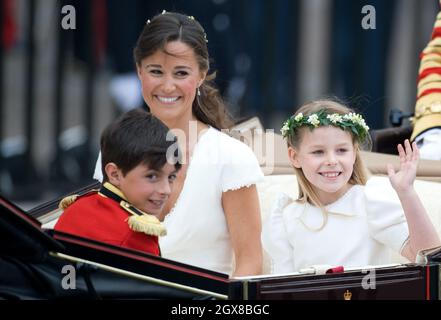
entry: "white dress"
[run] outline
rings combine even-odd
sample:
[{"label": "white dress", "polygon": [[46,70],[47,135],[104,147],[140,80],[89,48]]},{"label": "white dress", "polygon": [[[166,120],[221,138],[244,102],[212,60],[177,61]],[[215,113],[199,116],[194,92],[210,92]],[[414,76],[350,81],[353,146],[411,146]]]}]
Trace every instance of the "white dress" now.
[{"label": "white dress", "polygon": [[[167,229],[167,235],[159,238],[162,257],[169,259],[231,275],[233,271],[233,252],[230,237],[222,204],[222,193],[229,190],[233,190],[252,185],[263,180],[263,175],[255,155],[247,145],[211,127],[200,138],[194,149],[192,158],[189,165],[183,187],[174,207],[165,218],[164,223]],[[98,166],[99,157],[94,177],[99,179],[101,170]]]},{"label": "white dress", "polygon": [[363,267],[390,263],[390,249],[400,253],[409,236],[407,222],[398,197],[389,183],[385,185],[381,179],[371,178],[365,186],[357,185],[353,186],[339,199],[326,207],[329,211],[327,225],[320,231],[313,230],[321,227],[323,220],[323,215],[320,209],[312,205],[295,202],[286,195],[280,195],[276,202],[270,215],[263,225],[262,240],[265,251],[270,255],[272,262],[272,273],[284,273],[297,272],[304,268],[308,268],[317,265],[341,265],[345,267]]}]

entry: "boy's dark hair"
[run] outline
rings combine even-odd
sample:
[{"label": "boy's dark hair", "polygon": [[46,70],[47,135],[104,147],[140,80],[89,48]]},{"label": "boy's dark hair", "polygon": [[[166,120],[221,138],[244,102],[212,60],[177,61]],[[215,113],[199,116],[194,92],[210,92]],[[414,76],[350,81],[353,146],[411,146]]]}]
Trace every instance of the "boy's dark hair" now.
[{"label": "boy's dark hair", "polygon": [[100,144],[101,148],[103,181],[109,181],[105,171],[105,165],[111,162],[115,163],[124,175],[140,164],[146,164],[149,168],[160,171],[167,161],[167,151],[169,147],[174,148],[172,155],[173,159],[169,159],[175,166],[176,170],[181,169],[181,163],[178,150],[176,143],[177,139],[161,121],[148,112],[138,109],[134,109],[123,114],[115,121],[106,127],[101,136],[101,140]]}]

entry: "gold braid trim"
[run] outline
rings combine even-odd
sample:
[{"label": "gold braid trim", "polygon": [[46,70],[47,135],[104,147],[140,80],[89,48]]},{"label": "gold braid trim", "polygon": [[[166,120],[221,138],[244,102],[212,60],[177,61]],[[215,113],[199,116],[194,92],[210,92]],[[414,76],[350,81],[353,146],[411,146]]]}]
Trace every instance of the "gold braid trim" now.
[{"label": "gold braid trim", "polygon": [[[130,204],[125,201],[121,201],[119,205],[132,215],[128,219],[128,225],[133,231],[140,232],[144,233],[148,235],[158,236],[164,236],[167,234],[166,229],[161,223],[158,218],[152,215],[146,213],[134,208]],[[133,210],[137,210],[142,215],[140,215]]]},{"label": "gold braid trim", "polygon": [[58,206],[58,208],[64,210],[72,204],[72,203],[76,201],[79,195],[77,194],[73,195],[71,195],[66,197],[61,200]]},{"label": "gold braid trim", "polygon": [[92,193],[96,193],[100,190],[94,189],[88,189],[90,190],[83,191],[78,194],[75,194],[64,197],[60,202],[58,206],[60,208],[58,209],[64,210],[72,204],[81,197],[92,194]]}]

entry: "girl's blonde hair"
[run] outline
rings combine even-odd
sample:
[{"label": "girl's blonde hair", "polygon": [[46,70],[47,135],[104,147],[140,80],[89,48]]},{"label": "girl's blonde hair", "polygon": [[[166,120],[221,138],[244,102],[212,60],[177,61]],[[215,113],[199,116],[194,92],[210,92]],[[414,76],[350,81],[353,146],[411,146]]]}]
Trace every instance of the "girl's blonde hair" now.
[{"label": "girl's blonde hair", "polygon": [[[324,215],[324,221],[322,225],[317,231],[321,230],[326,225],[327,219],[327,212],[310,182],[306,178],[301,168],[294,168],[297,177],[299,193],[297,201],[304,203],[308,202],[320,208]],[[324,100],[316,100],[305,104],[297,110],[294,116],[301,113],[305,116],[308,116],[321,110],[325,110],[326,112],[331,114],[335,113],[343,115],[354,111],[338,102],[326,99]],[[356,137],[351,130],[350,131],[356,154],[356,158],[354,163],[353,172],[348,182],[353,185],[365,185],[368,178],[368,173],[366,168],[362,161],[360,154],[360,145]],[[298,129],[296,134],[290,134],[287,138],[288,147],[298,150],[300,146],[303,136],[303,132],[310,129],[306,127]]]}]

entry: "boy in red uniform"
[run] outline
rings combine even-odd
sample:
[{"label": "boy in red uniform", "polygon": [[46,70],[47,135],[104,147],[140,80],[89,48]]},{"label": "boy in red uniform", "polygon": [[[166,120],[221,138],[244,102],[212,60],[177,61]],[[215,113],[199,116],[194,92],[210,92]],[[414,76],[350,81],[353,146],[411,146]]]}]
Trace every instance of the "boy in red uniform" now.
[{"label": "boy in red uniform", "polygon": [[104,180],[100,190],[90,192],[80,197],[71,205],[72,197],[65,198],[59,205],[65,209],[55,226],[55,230],[73,234],[111,244],[142,251],[156,255],[160,254],[158,242],[158,236],[165,235],[165,229],[156,217],[162,210],[171,192],[172,184],[181,165],[179,161],[167,161],[167,151],[171,146],[176,151],[173,156],[177,155],[176,137],[167,137],[168,129],[162,122],[149,113],[136,109],[123,114],[120,118],[106,128],[101,137],[102,166]]}]

